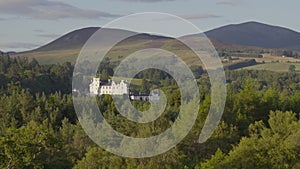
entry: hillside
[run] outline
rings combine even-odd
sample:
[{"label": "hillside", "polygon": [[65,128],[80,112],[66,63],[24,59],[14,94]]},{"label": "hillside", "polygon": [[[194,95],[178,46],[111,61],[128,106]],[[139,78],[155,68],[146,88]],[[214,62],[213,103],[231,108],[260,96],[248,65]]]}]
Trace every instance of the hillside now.
[{"label": "hillside", "polygon": [[[81,49],[86,42],[97,30],[102,29],[99,27],[88,27],[90,28],[85,28],[73,31],[49,43],[34,50],[16,53],[11,54],[12,57],[16,57],[20,56],[21,57],[36,58],[41,64],[45,64],[60,63],[68,61],[74,63]],[[114,51],[110,54],[114,56],[117,55],[124,55],[135,49],[140,49],[143,47],[160,47],[164,44],[162,42],[167,40],[171,40],[171,38],[165,37],[146,34],[139,34],[124,40],[116,46]],[[105,27],[104,31],[112,36],[117,36],[121,34],[130,32],[130,31],[115,29],[106,29]]]},{"label": "hillside", "polygon": [[[95,27],[91,27],[73,31],[41,47],[34,50],[17,53],[12,53],[11,56],[14,57],[20,56],[21,57],[25,56],[29,58],[36,58],[40,63],[45,64],[60,63],[68,61],[74,63],[82,47],[92,34],[100,28]],[[188,57],[192,54],[188,50],[185,45],[179,44],[177,43],[181,43],[171,38],[153,35],[147,34],[139,34],[123,41],[113,48],[112,52],[110,52],[110,57],[115,61],[122,58],[119,56],[125,56],[138,49],[153,48],[162,48],[170,51],[176,49],[178,55],[188,53]],[[230,44],[219,41],[215,39],[211,39],[212,44],[218,49],[229,49],[238,50],[251,49],[256,50],[256,47],[248,47],[237,45]],[[124,30],[106,29],[107,32],[112,34],[112,35],[124,33]],[[194,63],[195,59],[193,59],[188,62]],[[191,41],[194,37],[189,37]]]},{"label": "hillside", "polygon": [[[258,53],[265,48],[268,48],[300,50],[300,33],[285,28],[254,22],[241,23],[243,24],[230,25],[222,27],[206,32],[206,34],[210,39],[212,43],[218,51],[244,51],[252,53]],[[41,47],[34,50],[11,54],[12,57],[21,56],[21,57],[25,56],[31,58],[36,58],[40,63],[45,64],[60,63],[68,61],[74,63],[82,47],[92,34],[99,30],[99,27],[90,27],[73,31]],[[191,57],[185,53],[188,53],[186,46],[177,44],[176,40],[171,38],[146,34],[140,34],[123,41],[114,48],[110,55],[115,62],[123,58],[119,56],[125,56],[138,49],[153,48],[162,48],[168,50],[175,49],[179,54],[183,54],[187,57]],[[104,29],[113,36],[127,32],[126,30],[110,29]],[[192,40],[195,35],[191,35],[186,37]],[[196,59],[190,59],[189,62],[193,63]]]},{"label": "hillside", "polygon": [[248,22],[246,23],[238,24],[234,24],[225,26],[206,32],[206,35],[210,38],[216,39],[226,43],[239,45],[244,46],[253,46],[265,48],[281,49],[285,49],[300,50],[300,33],[292,30],[281,27],[264,24],[256,22]]},{"label": "hillside", "polygon": [[40,51],[63,50],[68,49],[70,49],[81,48],[84,44],[90,37],[90,36],[98,30],[99,30],[99,27],[88,27],[90,28],[85,28],[73,31],[51,42],[45,45],[34,50],[35,52]]}]

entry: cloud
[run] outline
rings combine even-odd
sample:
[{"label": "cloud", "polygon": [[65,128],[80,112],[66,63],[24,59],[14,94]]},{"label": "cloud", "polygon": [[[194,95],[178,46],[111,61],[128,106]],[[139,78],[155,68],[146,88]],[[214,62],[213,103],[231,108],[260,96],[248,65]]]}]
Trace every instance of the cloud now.
[{"label": "cloud", "polygon": [[223,0],[216,3],[218,5],[222,5],[235,6],[241,3],[241,0]]},{"label": "cloud", "polygon": [[188,20],[202,19],[217,18],[221,17],[221,16],[213,14],[194,14],[190,15],[180,15],[180,17],[181,17]]},{"label": "cloud", "polygon": [[60,36],[59,34],[37,34],[38,37],[51,38],[56,38]]},{"label": "cloud", "polygon": [[123,0],[121,1],[134,2],[142,2],[149,3],[162,2],[177,1],[175,0]]},{"label": "cloud", "polygon": [[62,2],[46,0],[10,0],[4,1],[6,0],[1,0],[0,3],[0,13],[18,16],[27,17],[33,19],[37,19],[54,20],[68,18],[82,18],[95,19],[103,17],[116,17],[120,15],[118,15],[112,14],[95,10],[82,9]]},{"label": "cloud", "polygon": [[17,42],[10,42],[12,43],[7,43],[1,44],[0,48],[4,48],[15,49],[30,49],[35,48],[39,46],[38,44],[29,43]]}]

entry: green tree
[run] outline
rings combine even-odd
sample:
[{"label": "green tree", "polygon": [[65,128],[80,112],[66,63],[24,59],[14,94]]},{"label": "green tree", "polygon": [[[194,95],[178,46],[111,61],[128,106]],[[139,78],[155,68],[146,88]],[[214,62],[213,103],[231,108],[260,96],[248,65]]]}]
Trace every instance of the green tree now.
[{"label": "green tree", "polygon": [[298,127],[300,126],[300,121],[297,119],[295,114],[291,112],[286,112],[276,111],[270,113],[270,117],[268,121],[269,128],[267,127],[261,122],[257,122],[249,126],[249,130],[251,130],[251,136],[242,138],[239,144],[232,149],[225,157],[218,151],[212,158],[200,165],[206,168],[241,168],[248,169],[259,168],[266,169],[270,168],[275,169],[285,169],[295,168],[299,166],[299,162],[300,158],[298,154],[299,152],[299,144],[296,140],[300,138],[300,135]]},{"label": "green tree", "polygon": [[126,166],[125,166],[122,158],[109,153],[109,152],[103,150],[103,149],[96,147],[94,148],[90,148],[87,152],[84,158],[78,162],[78,164],[73,168],[76,169],[100,169],[105,168],[110,169],[117,168],[121,169],[122,168],[126,168]]},{"label": "green tree", "polygon": [[32,121],[27,126],[23,126],[17,129],[15,128],[11,128],[6,131],[4,137],[0,137],[0,153],[2,153],[0,156],[4,156],[3,163],[0,164],[1,168],[69,168],[70,164],[66,159],[64,153],[60,151],[60,141],[56,138],[54,132],[45,125],[40,125]]},{"label": "green tree", "polygon": [[149,88],[150,88],[149,82],[145,79],[143,77],[141,87],[141,93],[145,94],[149,94],[150,90]]},{"label": "green tree", "polygon": [[294,65],[290,65],[289,68],[290,73],[291,72],[295,72],[296,70],[296,66]]},{"label": "green tree", "polygon": [[220,162],[221,164],[225,158],[226,155],[219,149],[218,149],[215,154],[216,155],[212,155],[210,160],[208,160],[205,162],[201,164],[199,164],[194,168],[199,169],[224,169],[220,167],[222,166],[219,166]]}]

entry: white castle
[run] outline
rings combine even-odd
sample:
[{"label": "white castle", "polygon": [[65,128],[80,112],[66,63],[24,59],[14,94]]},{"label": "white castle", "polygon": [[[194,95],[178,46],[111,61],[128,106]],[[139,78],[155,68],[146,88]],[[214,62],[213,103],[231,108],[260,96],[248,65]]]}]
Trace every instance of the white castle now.
[{"label": "white castle", "polygon": [[114,95],[122,95],[127,94],[128,96],[129,92],[128,85],[127,81],[121,80],[120,84],[114,81],[108,80],[107,82],[99,80],[101,79],[99,78],[93,78],[90,85],[89,84],[90,89],[90,93],[93,95],[101,95],[105,94]]},{"label": "white castle", "polygon": [[90,94],[93,95],[106,95],[104,94],[113,95],[129,95],[129,98],[132,100],[145,101],[157,101],[161,98],[160,97],[159,93],[155,92],[150,93],[150,95],[142,94],[129,94],[129,86],[127,81],[121,80],[121,82],[119,83],[115,83],[117,82],[109,80],[107,81],[101,81],[100,78],[93,78],[90,85],[89,84],[90,90]]}]

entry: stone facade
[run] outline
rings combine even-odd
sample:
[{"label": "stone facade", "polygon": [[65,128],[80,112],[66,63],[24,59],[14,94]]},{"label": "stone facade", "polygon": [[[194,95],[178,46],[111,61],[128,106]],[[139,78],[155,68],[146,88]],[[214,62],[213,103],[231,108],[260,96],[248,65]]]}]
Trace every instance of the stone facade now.
[{"label": "stone facade", "polygon": [[118,83],[110,80],[106,81],[101,81],[100,78],[93,78],[91,83],[89,87],[90,87],[90,93],[93,95],[101,95],[105,94],[114,95],[120,95],[129,94],[128,85],[127,81],[121,80],[122,81]]},{"label": "stone facade", "polygon": [[134,93],[129,94],[129,87],[127,81],[121,80],[122,81],[118,83],[114,81],[109,80],[107,81],[101,81],[100,78],[93,78],[90,85],[89,86],[90,94],[93,95],[102,95],[106,94],[111,95],[129,95],[129,98],[132,100],[143,101],[158,101],[160,98],[159,93],[153,92],[149,95],[143,94],[132,94]]}]

